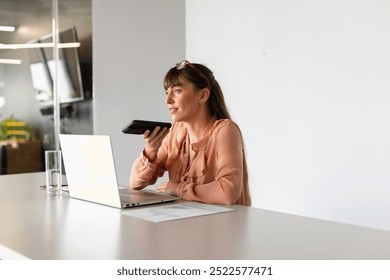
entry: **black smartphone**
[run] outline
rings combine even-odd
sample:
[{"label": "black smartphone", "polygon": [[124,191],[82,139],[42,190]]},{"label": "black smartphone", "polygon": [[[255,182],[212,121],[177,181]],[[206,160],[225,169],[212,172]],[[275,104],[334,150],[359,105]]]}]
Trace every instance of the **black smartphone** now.
[{"label": "black smartphone", "polygon": [[160,128],[167,127],[165,128],[169,128],[173,125],[170,124],[172,123],[155,121],[137,120],[133,120],[132,122],[125,126],[122,130],[123,133],[130,134],[143,134],[147,129],[151,132],[153,131],[155,127],[159,126]]}]

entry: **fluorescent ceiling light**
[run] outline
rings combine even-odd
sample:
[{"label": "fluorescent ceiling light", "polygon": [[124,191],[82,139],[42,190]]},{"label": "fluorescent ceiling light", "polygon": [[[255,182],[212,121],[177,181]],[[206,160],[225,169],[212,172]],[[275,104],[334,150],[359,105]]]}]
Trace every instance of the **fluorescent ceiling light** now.
[{"label": "fluorescent ceiling light", "polygon": [[[29,43],[25,44],[0,44],[0,49],[19,49],[38,48],[46,48],[54,47],[54,43]],[[80,47],[80,43],[79,42],[76,42],[72,43],[62,43],[58,44],[58,48],[75,48]]]},{"label": "fluorescent ceiling light", "polygon": [[15,27],[11,26],[0,26],[0,31],[12,32],[15,31]]},{"label": "fluorescent ceiling light", "polygon": [[21,64],[22,62],[22,60],[16,59],[1,59],[0,57],[0,64]]}]

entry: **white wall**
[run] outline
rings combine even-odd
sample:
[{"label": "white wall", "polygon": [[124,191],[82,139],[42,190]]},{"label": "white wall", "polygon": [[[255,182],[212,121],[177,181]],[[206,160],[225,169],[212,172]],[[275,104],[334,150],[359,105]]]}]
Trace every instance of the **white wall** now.
[{"label": "white wall", "polygon": [[254,206],[279,211],[390,230],[390,35],[390,2],[386,0],[314,0],[310,1],[266,0],[186,0],[186,52],[189,59],[207,64],[212,68],[224,91],[233,116],[242,128],[246,144]]},{"label": "white wall", "polygon": [[164,103],[165,95],[162,83],[163,77],[170,66],[184,57],[185,45],[184,2],[180,0],[167,0],[163,1],[155,0],[93,0],[92,4],[93,24],[94,90],[94,134],[104,134],[111,135],[119,184],[128,186],[131,165],[142,149],[144,142],[141,136],[126,135],[121,132],[122,128],[133,119],[143,119],[170,120],[170,116]]}]

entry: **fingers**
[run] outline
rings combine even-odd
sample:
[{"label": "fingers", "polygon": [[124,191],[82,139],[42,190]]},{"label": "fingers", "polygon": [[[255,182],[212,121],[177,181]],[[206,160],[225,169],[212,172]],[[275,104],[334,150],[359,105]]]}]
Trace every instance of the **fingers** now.
[{"label": "fingers", "polygon": [[150,132],[151,131],[147,130],[142,134],[144,135],[142,135],[145,140],[148,136],[149,136]]},{"label": "fingers", "polygon": [[169,131],[169,129],[165,127],[161,129],[160,127],[157,127],[151,132],[148,130],[144,132],[143,137],[147,142],[152,143],[158,143],[162,142],[162,141],[168,133]]},{"label": "fingers", "polygon": [[170,195],[178,195],[178,183],[174,183],[174,182],[169,181],[161,184],[156,188],[157,192],[162,192],[166,193]]},{"label": "fingers", "polygon": [[158,150],[159,149],[161,145],[163,140],[170,130],[164,127],[164,128],[160,130],[160,127],[157,127],[151,132],[148,130],[144,132],[143,137],[145,139],[146,145],[145,143],[144,153],[148,159],[152,161],[156,158]]},{"label": "fingers", "polygon": [[165,192],[167,187],[167,183],[162,183],[161,185],[157,186],[156,191],[159,192]]}]

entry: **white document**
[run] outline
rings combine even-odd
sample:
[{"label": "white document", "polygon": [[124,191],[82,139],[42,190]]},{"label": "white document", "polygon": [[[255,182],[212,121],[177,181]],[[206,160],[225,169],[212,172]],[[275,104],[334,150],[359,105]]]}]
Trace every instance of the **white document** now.
[{"label": "white document", "polygon": [[195,202],[189,202],[187,203],[173,204],[156,207],[139,209],[127,211],[122,211],[122,214],[138,218],[157,223],[167,221],[193,217],[213,214],[234,211],[234,209],[218,206],[208,204],[204,204]]}]

